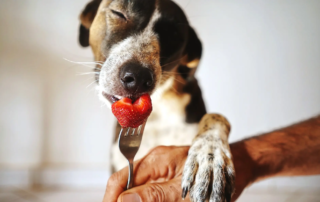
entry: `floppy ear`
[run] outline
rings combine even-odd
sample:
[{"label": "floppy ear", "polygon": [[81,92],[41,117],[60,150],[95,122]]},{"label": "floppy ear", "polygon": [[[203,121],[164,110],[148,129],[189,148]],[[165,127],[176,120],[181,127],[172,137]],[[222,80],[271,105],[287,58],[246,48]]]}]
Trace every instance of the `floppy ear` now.
[{"label": "floppy ear", "polygon": [[82,12],[80,16],[81,26],[80,24],[79,33],[79,39],[80,45],[84,47],[88,47],[89,45],[89,33],[90,27],[95,17],[98,10],[100,4],[102,0],[92,0],[91,2],[87,4],[85,8]]},{"label": "floppy ear", "polygon": [[192,78],[194,75],[200,61],[202,52],[202,46],[201,42],[197,36],[196,31],[195,33],[194,29],[189,26],[188,33],[188,40],[185,48],[184,55],[183,59],[180,66],[178,70],[181,74],[184,79]]},{"label": "floppy ear", "polygon": [[185,55],[181,64],[178,69],[182,77],[186,80],[186,84],[183,88],[183,91],[190,94],[191,98],[189,104],[185,107],[186,117],[186,123],[198,123],[201,119],[206,113],[206,110],[201,91],[197,81],[194,75],[199,63],[201,57],[202,51],[202,45],[193,28],[189,27],[188,40],[185,50]]}]

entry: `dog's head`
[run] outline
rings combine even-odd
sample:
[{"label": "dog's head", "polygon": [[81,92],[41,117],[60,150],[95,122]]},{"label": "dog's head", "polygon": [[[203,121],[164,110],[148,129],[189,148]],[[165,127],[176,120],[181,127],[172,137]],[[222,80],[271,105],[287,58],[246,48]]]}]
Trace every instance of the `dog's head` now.
[{"label": "dog's head", "polygon": [[130,97],[134,99],[142,94],[148,93],[152,94],[158,86],[164,83],[170,76],[175,77],[179,75],[180,79],[188,80],[192,78],[201,56],[201,43],[193,29],[190,26],[184,13],[175,3],[170,0],[93,0],[86,7],[80,16],[81,23],[79,39],[81,45],[85,47],[90,45],[96,58],[94,59],[102,65],[97,65],[96,71],[100,73],[96,78],[99,84],[99,94],[112,103],[123,97]]}]

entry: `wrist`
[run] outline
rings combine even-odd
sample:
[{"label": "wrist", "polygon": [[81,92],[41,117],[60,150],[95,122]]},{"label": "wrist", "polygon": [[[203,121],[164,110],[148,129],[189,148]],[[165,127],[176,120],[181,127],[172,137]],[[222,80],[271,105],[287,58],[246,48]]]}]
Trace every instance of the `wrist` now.
[{"label": "wrist", "polygon": [[[278,175],[283,169],[283,163],[282,163],[284,151],[282,147],[282,142],[277,142],[269,138],[272,137],[280,137],[286,134],[282,132],[274,132],[268,134],[259,136],[244,140],[240,142],[243,148],[243,151],[246,155],[247,161],[251,168],[252,174],[251,178],[251,182],[255,182],[260,180]],[[285,140],[285,138],[280,138],[281,140]]]},{"label": "wrist", "polygon": [[244,186],[245,187],[250,184],[254,182],[256,178],[255,170],[257,170],[256,165],[254,161],[250,155],[247,150],[245,141],[240,141],[230,145],[230,147],[232,154],[236,175],[236,183],[240,182],[240,186]]}]

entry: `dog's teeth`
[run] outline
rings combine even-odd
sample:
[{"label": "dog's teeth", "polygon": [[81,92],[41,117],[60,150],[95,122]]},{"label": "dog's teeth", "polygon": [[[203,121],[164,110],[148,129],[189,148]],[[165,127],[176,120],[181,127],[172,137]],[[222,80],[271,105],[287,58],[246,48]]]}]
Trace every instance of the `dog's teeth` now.
[{"label": "dog's teeth", "polygon": [[120,100],[124,97],[121,96],[115,95],[113,96]]}]

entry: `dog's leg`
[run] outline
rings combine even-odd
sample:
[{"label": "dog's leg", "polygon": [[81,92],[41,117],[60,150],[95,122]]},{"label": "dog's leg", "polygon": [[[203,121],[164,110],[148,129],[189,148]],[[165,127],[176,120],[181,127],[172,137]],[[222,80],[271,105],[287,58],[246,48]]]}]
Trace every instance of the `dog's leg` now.
[{"label": "dog's leg", "polygon": [[223,116],[216,114],[206,114],[199,123],[199,133],[195,138],[189,152],[185,165],[182,180],[182,196],[184,199],[188,191],[190,192],[190,199],[194,202],[204,202],[207,198],[211,202],[227,202],[231,201],[231,196],[234,190],[235,173],[228,141],[228,137],[230,130],[230,124]]}]

